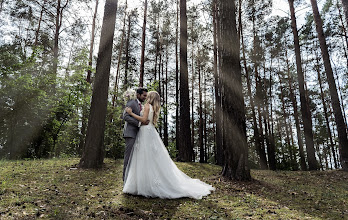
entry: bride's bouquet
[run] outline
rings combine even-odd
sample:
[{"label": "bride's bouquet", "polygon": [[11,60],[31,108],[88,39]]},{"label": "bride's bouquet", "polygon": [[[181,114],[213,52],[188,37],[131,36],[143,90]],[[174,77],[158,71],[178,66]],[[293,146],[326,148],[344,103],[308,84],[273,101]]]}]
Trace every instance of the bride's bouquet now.
[{"label": "bride's bouquet", "polygon": [[131,100],[136,99],[136,91],[131,89],[127,89],[123,94],[123,99],[125,103],[126,103]]}]

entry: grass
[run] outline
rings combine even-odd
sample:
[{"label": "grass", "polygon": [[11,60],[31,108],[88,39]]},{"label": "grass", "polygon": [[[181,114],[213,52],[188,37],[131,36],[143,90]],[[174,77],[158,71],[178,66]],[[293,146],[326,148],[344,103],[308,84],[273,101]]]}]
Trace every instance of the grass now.
[{"label": "grass", "polygon": [[0,161],[0,219],[33,219],[37,218],[50,219],[84,219],[88,218],[107,219],[348,219],[348,174],[341,171],[320,171],[310,172],[270,171],[252,170],[253,181],[249,182],[238,182],[222,179],[219,175],[221,168],[214,165],[194,163],[176,163],[180,169],[192,177],[198,178],[216,187],[216,191],[201,200],[197,200],[186,198],[171,200],[167,200],[122,194],[122,160],[116,160],[106,159],[104,168],[100,170],[80,170],[73,166],[79,162],[79,158],[65,158],[67,159]]}]

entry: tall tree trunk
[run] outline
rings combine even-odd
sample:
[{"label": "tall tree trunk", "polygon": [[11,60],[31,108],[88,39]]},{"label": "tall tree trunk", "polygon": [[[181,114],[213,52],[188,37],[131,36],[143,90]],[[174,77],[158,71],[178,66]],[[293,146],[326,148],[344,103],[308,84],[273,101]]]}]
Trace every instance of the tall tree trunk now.
[{"label": "tall tree trunk", "polygon": [[234,1],[226,0],[220,0],[221,21],[221,59],[222,85],[224,90],[223,103],[222,102],[224,118],[224,133],[223,141],[225,160],[222,175],[230,179],[241,180],[250,180],[251,178],[248,166],[248,150],[246,132],[244,100],[242,90],[242,86],[239,51],[239,40],[236,25],[236,15],[235,3]]},{"label": "tall tree trunk", "polygon": [[164,104],[165,108],[164,117],[164,143],[168,148],[168,58],[168,45],[166,45],[166,62],[165,79],[165,89],[163,89],[163,93],[165,93],[164,97],[165,101]]},{"label": "tall tree trunk", "polygon": [[[193,148],[194,146],[195,133],[195,129],[194,122],[195,124],[194,115],[194,90],[195,86],[194,85],[195,78],[194,67],[194,45],[193,38],[191,38],[191,43],[192,47],[191,52],[191,86],[192,90],[191,95],[191,144]],[[193,30],[193,21],[191,24],[192,32]],[[195,156],[194,157],[195,159]]]},{"label": "tall tree trunk", "polygon": [[218,64],[217,42],[217,24],[218,26],[217,17],[217,0],[213,0],[213,35],[214,57],[214,78],[215,87],[214,85],[215,99],[215,112],[216,118],[215,116],[216,132],[215,138],[216,148],[216,164],[219,165],[223,165],[223,156],[222,139],[222,135],[221,114],[221,104],[220,99],[221,101],[219,86]]},{"label": "tall tree trunk", "polygon": [[[256,84],[256,97],[255,101],[256,107],[258,114],[258,122],[259,128],[257,127],[255,110],[253,110],[253,116],[255,116],[254,127],[254,131],[255,139],[257,143],[255,143],[258,150],[259,155],[260,159],[260,163],[261,169],[268,169],[266,154],[264,144],[263,128],[262,125],[261,104],[262,98],[261,93],[261,89],[259,72],[258,65],[259,60],[255,60],[254,63],[255,78]],[[254,13],[252,17],[253,41],[253,49],[257,54],[256,48],[258,48],[257,44],[257,35],[255,25],[255,16]],[[250,84],[251,79],[249,79],[249,86],[251,86],[251,82]],[[255,10],[254,7],[253,10]]]},{"label": "tall tree trunk", "polygon": [[200,157],[200,163],[204,163],[204,157],[205,151],[204,153],[203,132],[203,118],[202,103],[202,99],[201,80],[201,73],[200,56],[200,52],[198,48],[197,64],[198,62],[198,80],[199,104],[199,139]]},{"label": "tall tree trunk", "polygon": [[130,37],[131,29],[131,12],[128,16],[128,27],[126,43],[125,48],[125,71],[124,84],[124,88],[128,88],[128,77],[129,61],[130,57],[129,56]]},{"label": "tall tree trunk", "polygon": [[[348,26],[348,1],[346,0],[342,0],[342,5],[344,10],[346,22],[347,28]],[[316,2],[315,3],[316,5]]]},{"label": "tall tree trunk", "polygon": [[259,130],[257,126],[257,121],[255,109],[254,101],[251,90],[251,84],[250,80],[249,73],[246,60],[245,53],[244,41],[243,30],[242,24],[241,24],[239,29],[241,34],[242,53],[243,57],[242,56],[244,70],[246,74],[247,87],[248,95],[250,100],[250,104],[252,111],[253,123],[253,127],[255,142],[255,146],[258,154],[260,158],[260,162],[262,164],[261,167],[265,167],[266,163],[265,165],[264,159],[262,160],[261,158],[264,158],[262,153],[261,141],[259,133]]},{"label": "tall tree trunk", "polygon": [[[278,74],[279,79],[279,83],[281,92],[281,96],[282,110],[282,119],[284,126],[283,126],[285,130],[286,138],[286,142],[289,150],[290,156],[290,162],[292,158],[291,157],[292,156],[290,148],[291,148],[290,137],[288,126],[287,117],[288,113],[287,115],[285,104],[284,95],[284,89],[283,89],[281,76],[282,75]],[[280,72],[280,68],[278,72],[279,74]]]},{"label": "tall tree trunk", "polygon": [[107,110],[107,103],[110,71],[113,41],[117,7],[117,0],[106,0],[104,10],[103,24],[102,27],[100,41],[98,56],[96,68],[96,75],[93,90],[90,114],[88,122],[87,132],[85,145],[83,154],[79,164],[79,168],[99,168],[102,166],[104,157],[104,140],[105,122]]},{"label": "tall tree trunk", "polygon": [[[316,24],[316,28],[323,58],[324,65],[329,87],[331,97],[331,101],[334,112],[338,135],[342,169],[345,171],[348,171],[348,144],[347,129],[343,117],[340,103],[337,92],[337,88],[335,82],[331,65],[327,46],[323,31],[323,27],[322,20],[319,13],[316,0],[311,0],[311,3],[313,11],[314,19]],[[345,6],[345,11],[347,6],[346,2],[348,1],[342,1]],[[346,14],[347,17],[347,11]]]},{"label": "tall tree trunk", "polygon": [[203,79],[204,87],[203,85],[204,101],[204,119],[203,123],[204,127],[204,162],[207,162],[208,158],[209,152],[207,144],[207,140],[208,136],[207,131],[207,107],[206,90],[206,77],[203,71],[202,76],[203,74]]},{"label": "tall tree trunk", "polygon": [[179,150],[179,159],[187,162],[192,161],[193,157],[193,150],[190,139],[190,112],[188,107],[190,103],[189,100],[188,76],[187,53],[187,25],[186,4],[186,0],[180,0],[180,130],[181,142]]},{"label": "tall tree trunk", "polygon": [[292,77],[290,73],[290,67],[287,54],[287,50],[285,50],[286,56],[287,71],[289,87],[290,95],[290,99],[293,107],[295,123],[297,134],[297,138],[299,147],[300,161],[301,170],[306,171],[307,169],[307,167],[304,153],[303,146],[302,134],[301,133],[299,116],[298,115],[298,111],[297,104],[295,96],[294,91],[292,84]]},{"label": "tall tree trunk", "polygon": [[329,137],[330,148],[333,154],[334,164],[336,169],[338,169],[338,165],[336,159],[335,149],[335,145],[333,140],[331,131],[329,119],[328,115],[327,108],[324,96],[324,94],[321,77],[320,71],[320,67],[319,58],[317,54],[316,55],[316,64],[315,68],[317,72],[318,79],[320,90],[321,99],[323,106],[324,113],[327,130]]},{"label": "tall tree trunk", "polygon": [[[264,124],[266,137],[267,147],[267,152],[269,168],[272,170],[276,170],[275,148],[275,144],[274,135],[271,126],[274,123],[270,121],[274,119],[272,119],[272,114],[270,118],[269,109],[269,104],[266,103],[264,107],[265,107],[265,110],[263,110],[264,114]],[[272,103],[272,58],[270,59],[269,82],[269,93],[268,95],[269,103]],[[266,74],[265,72],[264,81],[264,85],[266,85]],[[265,87],[265,90],[264,97],[267,97],[267,90]]]},{"label": "tall tree trunk", "polygon": [[300,97],[302,117],[304,129],[305,138],[307,155],[308,160],[309,170],[318,170],[318,165],[315,156],[314,142],[313,139],[312,122],[311,115],[310,111],[306,97],[304,85],[304,76],[302,68],[302,64],[300,51],[300,47],[296,21],[294,6],[293,4],[294,0],[288,0],[290,8],[291,16],[291,24],[293,32],[294,40],[294,45],[296,57],[296,62],[298,79],[299,83]]},{"label": "tall tree trunk", "polygon": [[[159,53],[159,57],[158,74],[158,82],[159,82],[157,91],[159,94],[161,98],[162,94],[161,93],[162,88],[161,85],[162,85],[161,78],[162,80],[161,76],[161,72],[164,72],[162,71],[161,70],[161,65],[163,68],[162,59],[162,48],[160,45]],[[161,138],[162,140],[163,138],[162,128],[163,122],[163,118],[160,118],[160,122],[158,128],[159,134]],[[163,99],[163,96],[161,99],[161,103]],[[161,106],[162,106],[162,102],[161,104]],[[162,112],[163,108],[161,110]],[[162,113],[161,114],[162,116]]]},{"label": "tall tree trunk", "polygon": [[95,26],[97,13],[99,0],[96,0],[96,3],[93,17],[92,28],[91,38],[90,45],[89,57],[89,61],[88,63],[89,67],[87,75],[87,82],[91,83],[92,64],[93,56],[94,43],[95,37]]},{"label": "tall tree trunk", "polygon": [[[123,22],[123,26],[121,39],[120,46],[118,51],[118,55],[117,64],[115,81],[114,90],[114,94],[112,100],[112,106],[115,107],[116,99],[117,101],[119,79],[120,78],[119,74],[120,76],[120,66],[123,49],[124,39],[125,35],[126,21],[127,13],[127,9],[128,3],[127,5],[127,0],[126,0],[125,5]],[[111,120],[109,121],[112,121],[112,117]]]},{"label": "tall tree trunk", "polygon": [[144,61],[145,47],[145,43],[146,29],[147,11],[147,0],[145,0],[144,7],[144,16],[142,32],[142,44],[141,55],[140,72],[139,86],[142,87],[143,87],[144,69],[144,65],[145,59]]},{"label": "tall tree trunk", "polygon": [[176,150],[178,151],[180,148],[180,141],[181,143],[180,133],[179,128],[180,130],[179,119],[179,93],[180,95],[179,86],[179,69],[178,46],[178,35],[179,15],[179,0],[177,0],[176,3],[177,10],[176,11],[176,26],[175,45],[175,60],[176,64],[175,65],[176,91],[175,100],[176,98],[176,113],[175,117],[176,121],[176,136],[175,140],[176,144]]},{"label": "tall tree trunk", "polygon": [[[46,1],[48,0],[44,0],[43,5],[41,7],[40,17],[39,18],[38,25],[37,29],[35,33],[35,37],[34,46],[37,46],[38,42],[39,34],[42,20],[43,14],[45,7]],[[2,9],[2,5],[4,1],[5,0],[1,0],[1,6],[0,13]]]},{"label": "tall tree trunk", "polygon": [[53,55],[53,67],[54,81],[55,83],[55,78],[57,73],[58,59],[58,51],[59,35],[61,24],[60,15],[61,17],[61,0],[57,0],[56,12],[55,23],[55,31],[54,38]]},{"label": "tall tree trunk", "polygon": [[[339,1],[337,0],[337,3],[336,3],[339,14],[339,17],[341,22],[343,35],[341,35],[341,38],[345,45],[344,50],[344,55],[346,59],[346,66],[348,69],[348,56],[347,52],[348,48],[348,38],[346,28],[344,23],[343,18],[341,11],[341,6],[339,5]],[[343,0],[341,1],[346,1],[347,3],[345,4],[348,4],[348,2],[347,0]],[[348,24],[346,21],[346,25],[348,26]],[[348,19],[347,17],[347,13],[346,16],[347,20]]]},{"label": "tall tree trunk", "polygon": [[[158,62],[159,50],[159,17],[157,23],[156,38],[156,49],[155,58],[154,73],[154,79],[156,82],[157,76],[157,66]],[[156,16],[155,19],[156,20],[157,20]],[[157,15],[158,17],[160,16],[158,15]]]},{"label": "tall tree trunk", "polygon": [[[95,32],[95,28],[96,18],[99,0],[96,0],[96,2],[93,19],[92,24],[91,38],[90,45],[88,66],[89,66],[87,73],[86,81],[89,83],[91,83],[92,64],[94,47]],[[83,151],[83,148],[85,139],[87,123],[87,107],[85,104],[82,108],[83,113],[82,114],[82,120],[81,133],[79,147],[79,155],[81,155]],[[84,91],[84,96],[88,95],[87,94],[87,89],[85,93]]]}]

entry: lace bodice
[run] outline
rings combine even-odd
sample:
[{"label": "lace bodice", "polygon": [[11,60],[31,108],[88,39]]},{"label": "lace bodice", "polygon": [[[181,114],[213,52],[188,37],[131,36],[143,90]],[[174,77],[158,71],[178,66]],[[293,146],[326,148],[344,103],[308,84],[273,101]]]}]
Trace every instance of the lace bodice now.
[{"label": "lace bodice", "polygon": [[[153,124],[153,120],[154,112],[153,108],[151,104],[149,104],[150,108],[149,112],[148,119],[150,122],[149,124]],[[144,110],[145,109],[144,107],[140,113],[141,116],[143,116]]]}]

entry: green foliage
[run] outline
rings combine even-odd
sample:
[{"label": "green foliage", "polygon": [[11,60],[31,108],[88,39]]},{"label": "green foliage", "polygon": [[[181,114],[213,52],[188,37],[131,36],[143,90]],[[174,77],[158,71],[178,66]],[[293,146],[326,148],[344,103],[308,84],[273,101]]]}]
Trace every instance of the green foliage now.
[{"label": "green foliage", "polygon": [[108,112],[106,121],[105,138],[105,147],[106,157],[117,159],[118,158],[123,158],[124,154],[125,144],[123,137],[123,129],[124,123],[122,118],[122,114],[124,110],[123,101],[121,100],[117,100],[115,107],[112,107],[109,102],[108,108]]},{"label": "green foliage", "polygon": [[61,152],[76,156],[76,150],[79,137],[79,109],[89,105],[91,90],[90,85],[85,81],[86,65],[86,54],[84,57],[79,55],[74,58],[74,65],[71,66],[72,74],[64,79],[59,77],[54,81],[54,77],[46,63],[46,57],[39,48],[34,48],[31,56],[27,58],[23,53],[22,48],[18,45],[4,45],[0,47],[0,62],[5,64],[0,67],[0,81],[1,85],[0,92],[1,102],[0,107],[1,115],[0,119],[1,121],[0,130],[1,134],[0,145],[0,157],[17,158],[33,157],[35,158],[59,156]]}]

